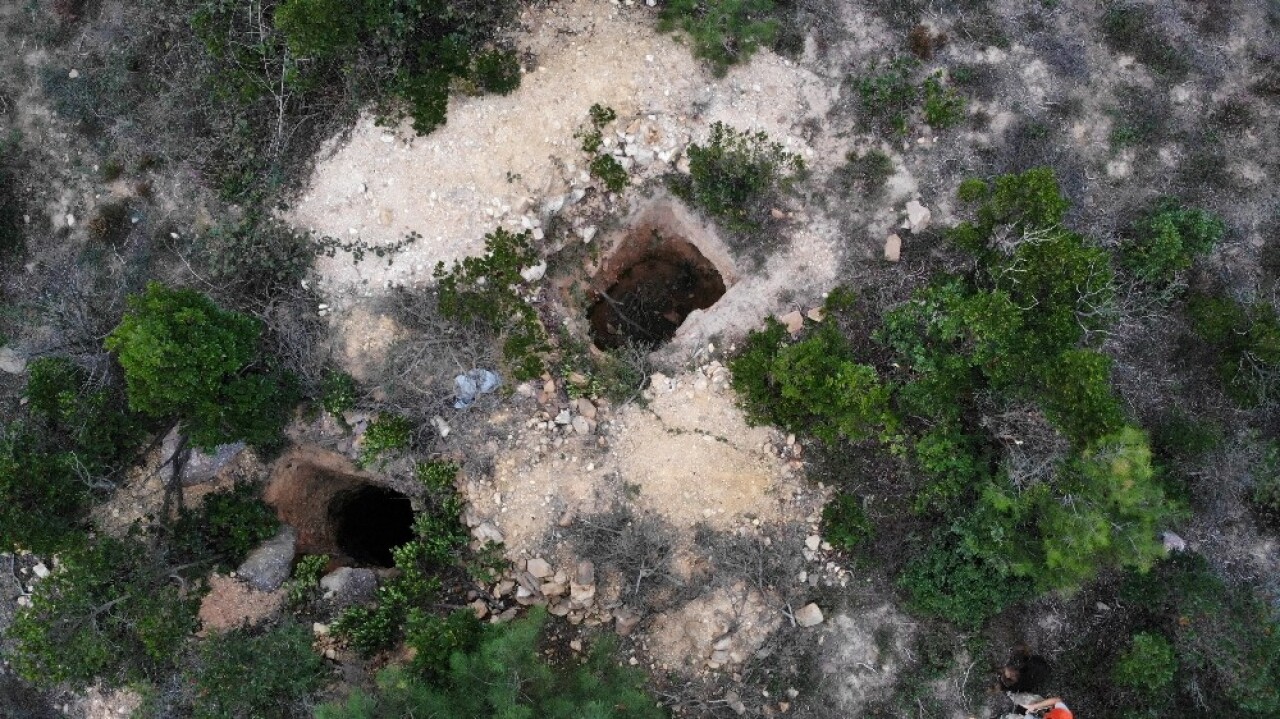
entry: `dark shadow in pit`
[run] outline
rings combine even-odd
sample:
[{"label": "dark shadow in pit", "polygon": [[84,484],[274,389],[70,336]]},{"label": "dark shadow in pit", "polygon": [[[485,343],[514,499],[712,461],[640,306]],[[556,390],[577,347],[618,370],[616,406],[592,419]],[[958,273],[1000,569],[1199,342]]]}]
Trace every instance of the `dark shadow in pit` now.
[{"label": "dark shadow in pit", "polygon": [[606,289],[595,289],[596,302],[589,311],[592,337],[597,347],[608,351],[631,343],[651,350],[670,340],[691,312],[712,306],[726,292],[724,281],[715,266],[684,238],[664,235],[652,227],[642,226],[633,231],[626,239],[619,253],[635,259],[619,268],[616,280]]},{"label": "dark shadow in pit", "polygon": [[394,566],[392,549],[412,540],[414,515],[410,499],[404,495],[383,487],[367,485],[335,495],[329,504],[329,515],[338,547],[357,564],[386,567]]}]

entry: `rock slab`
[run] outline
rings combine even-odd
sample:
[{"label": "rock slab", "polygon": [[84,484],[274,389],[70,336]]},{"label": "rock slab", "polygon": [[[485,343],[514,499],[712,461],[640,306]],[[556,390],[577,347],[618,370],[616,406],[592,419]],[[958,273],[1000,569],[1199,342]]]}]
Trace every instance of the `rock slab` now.
[{"label": "rock slab", "polygon": [[276,536],[268,540],[251,552],[237,570],[237,576],[255,589],[265,592],[270,592],[279,588],[289,577],[296,548],[297,534],[293,527],[285,525]]}]

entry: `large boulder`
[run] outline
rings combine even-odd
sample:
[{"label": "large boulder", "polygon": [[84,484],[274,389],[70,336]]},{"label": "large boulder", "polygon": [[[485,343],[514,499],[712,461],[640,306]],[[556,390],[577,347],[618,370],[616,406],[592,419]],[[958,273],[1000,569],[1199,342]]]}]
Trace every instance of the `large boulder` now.
[{"label": "large boulder", "polygon": [[266,541],[250,553],[237,570],[237,576],[255,589],[264,592],[270,592],[279,588],[289,578],[296,549],[297,533],[293,527],[285,525],[276,536]]}]

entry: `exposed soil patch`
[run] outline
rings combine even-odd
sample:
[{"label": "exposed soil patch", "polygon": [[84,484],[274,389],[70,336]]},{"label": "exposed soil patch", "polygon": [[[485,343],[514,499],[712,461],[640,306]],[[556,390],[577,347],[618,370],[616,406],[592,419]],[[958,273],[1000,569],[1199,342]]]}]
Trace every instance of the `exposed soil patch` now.
[{"label": "exposed soil patch", "polygon": [[608,287],[595,290],[597,299],[589,313],[593,340],[598,348],[610,349],[632,343],[648,348],[656,347],[671,339],[690,312],[708,308],[725,293],[725,283],[716,267],[683,237],[666,235],[654,226],[643,225],[631,232],[619,253],[627,263],[615,261],[609,264],[622,268],[617,272],[606,272],[596,279],[598,284],[612,280]]},{"label": "exposed soil patch", "polygon": [[356,469],[348,459],[336,453],[314,447],[302,447],[289,452],[277,462],[264,496],[265,501],[276,509],[281,520],[298,531],[297,550],[298,554],[327,554],[339,564],[391,566],[391,548],[412,539],[412,507],[408,497],[377,484],[372,477]]}]

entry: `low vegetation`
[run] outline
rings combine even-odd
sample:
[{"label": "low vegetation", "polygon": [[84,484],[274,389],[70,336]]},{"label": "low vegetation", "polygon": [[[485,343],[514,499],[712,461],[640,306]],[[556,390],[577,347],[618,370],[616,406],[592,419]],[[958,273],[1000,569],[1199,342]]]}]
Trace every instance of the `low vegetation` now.
[{"label": "low vegetation", "polygon": [[681,198],[706,212],[732,230],[747,233],[760,230],[768,220],[771,210],[805,170],[803,159],[787,151],[781,143],[771,141],[767,134],[743,132],[720,123],[714,123],[705,145],[691,144],[687,150],[690,170],[688,176],[680,176],[673,180],[672,189]]},{"label": "low vegetation", "polygon": [[322,707],[316,715],[322,719],[369,719],[414,716],[447,716],[462,719],[485,719],[496,716],[531,716],[568,719],[580,717],[659,718],[666,714],[645,691],[642,673],[614,662],[611,643],[606,639],[599,640],[580,663],[574,658],[556,666],[539,655],[538,640],[548,617],[544,609],[532,611],[526,618],[507,624],[477,625],[466,614],[456,620],[458,627],[439,629],[445,636],[443,646],[455,647],[445,662],[437,658],[431,665],[441,672],[436,681],[424,681],[403,668],[389,668],[379,674],[377,693],[358,692],[344,703]]}]

